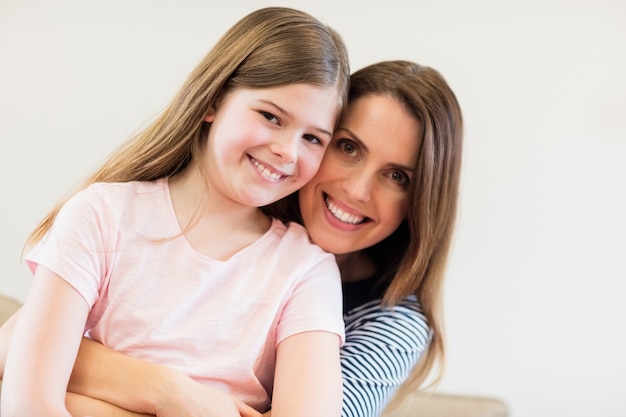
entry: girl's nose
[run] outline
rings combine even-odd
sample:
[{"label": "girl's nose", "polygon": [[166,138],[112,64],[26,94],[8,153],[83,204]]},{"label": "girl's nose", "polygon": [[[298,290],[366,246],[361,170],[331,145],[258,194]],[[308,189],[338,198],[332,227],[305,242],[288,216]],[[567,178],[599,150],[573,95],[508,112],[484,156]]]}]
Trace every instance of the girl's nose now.
[{"label": "girl's nose", "polygon": [[281,161],[284,163],[296,163],[298,156],[298,149],[300,140],[301,140],[299,136],[293,135],[285,135],[279,137],[273,141],[270,147],[271,152],[280,157]]}]

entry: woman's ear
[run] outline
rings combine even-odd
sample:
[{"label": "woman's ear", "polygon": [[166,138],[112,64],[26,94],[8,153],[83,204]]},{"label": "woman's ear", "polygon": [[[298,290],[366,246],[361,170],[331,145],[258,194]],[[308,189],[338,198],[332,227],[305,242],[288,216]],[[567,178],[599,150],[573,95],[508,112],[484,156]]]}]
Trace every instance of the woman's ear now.
[{"label": "woman's ear", "polygon": [[207,112],[203,120],[206,122],[211,123],[213,122],[215,118],[216,110],[214,107],[211,107]]}]

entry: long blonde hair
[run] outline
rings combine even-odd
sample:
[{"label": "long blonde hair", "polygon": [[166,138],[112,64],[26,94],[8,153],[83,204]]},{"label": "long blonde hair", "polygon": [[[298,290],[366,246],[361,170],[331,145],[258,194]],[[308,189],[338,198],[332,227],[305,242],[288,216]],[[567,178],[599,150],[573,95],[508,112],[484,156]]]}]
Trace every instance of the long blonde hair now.
[{"label": "long blonde hair", "polygon": [[[144,130],[117,149],[85,181],[79,189],[96,182],[149,181],[178,174],[186,168],[192,160],[199,160],[198,154],[207,135],[207,127],[203,120],[207,111],[216,105],[224,94],[233,88],[269,88],[299,83],[336,88],[339,96],[337,111],[341,112],[347,100],[350,71],[345,44],[337,32],[305,12],[283,7],[268,7],[252,12],[233,25],[218,41],[192,72],[175,97],[158,118]],[[60,209],[68,198],[64,198],[43,219],[26,240],[25,249],[37,243],[51,227]]]}]

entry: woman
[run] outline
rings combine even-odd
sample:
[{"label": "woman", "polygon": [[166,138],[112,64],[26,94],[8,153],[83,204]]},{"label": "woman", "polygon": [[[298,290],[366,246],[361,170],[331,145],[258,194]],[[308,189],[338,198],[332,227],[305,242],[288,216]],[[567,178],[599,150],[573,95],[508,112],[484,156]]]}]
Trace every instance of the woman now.
[{"label": "woman", "polygon": [[[405,61],[375,63],[352,74],[349,107],[333,136],[318,173],[297,195],[266,208],[267,213],[283,218],[300,220],[306,227],[313,241],[328,251],[336,254],[343,280],[346,341],[341,352],[344,392],[343,417],[377,416],[397,391],[396,398],[420,385],[437,362],[442,362],[444,351],[441,316],[442,282],[456,214],[462,147],[462,116],[457,100],[445,81],[435,70]],[[203,387],[171,370],[121,355],[92,342],[84,341],[68,391],[104,400],[132,410],[160,415],[195,415],[191,407],[204,401]],[[68,401],[88,400],[84,397],[71,395]]]},{"label": "woman", "polygon": [[352,74],[348,109],[334,134],[318,173],[298,194],[302,221],[313,241],[336,256],[343,282],[346,341],[341,351],[344,394],[342,417],[377,416],[400,385],[404,385],[397,398],[421,384],[437,361],[442,363],[444,351],[441,312],[442,283],[456,215],[462,148],[462,116],[457,100],[445,81],[435,70],[405,61],[379,62]]}]

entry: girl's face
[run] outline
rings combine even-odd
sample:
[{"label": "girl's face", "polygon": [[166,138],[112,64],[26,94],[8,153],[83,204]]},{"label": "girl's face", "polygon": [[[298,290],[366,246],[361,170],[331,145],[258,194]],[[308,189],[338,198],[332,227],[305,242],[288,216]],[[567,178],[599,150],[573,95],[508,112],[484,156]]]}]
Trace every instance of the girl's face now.
[{"label": "girl's face", "polygon": [[407,214],[409,192],[420,143],[421,125],[398,100],[387,96],[368,95],[351,102],[347,113],[334,135],[318,172],[313,178],[299,193],[300,207],[304,223],[313,241],[330,253],[343,254],[367,248],[381,241],[395,231]]},{"label": "girl's face", "polygon": [[312,178],[319,166],[325,150],[331,139],[337,111],[338,96],[335,89],[302,84],[294,84],[275,88],[257,89],[236,88],[225,95],[215,109],[210,110],[204,119],[211,124],[206,147],[209,171],[209,187],[227,199],[243,205],[257,207],[271,203],[299,189]]}]

